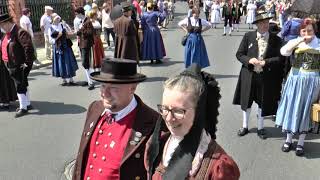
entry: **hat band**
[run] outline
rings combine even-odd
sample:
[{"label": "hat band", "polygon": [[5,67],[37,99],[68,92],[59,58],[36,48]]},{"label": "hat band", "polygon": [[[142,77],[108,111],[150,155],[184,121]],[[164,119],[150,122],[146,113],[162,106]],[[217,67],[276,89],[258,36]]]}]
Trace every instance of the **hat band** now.
[{"label": "hat band", "polygon": [[136,74],[134,75],[129,76],[131,75],[116,75],[108,73],[100,72],[100,76],[101,76],[112,79],[124,80],[129,79],[135,79],[137,78]]}]

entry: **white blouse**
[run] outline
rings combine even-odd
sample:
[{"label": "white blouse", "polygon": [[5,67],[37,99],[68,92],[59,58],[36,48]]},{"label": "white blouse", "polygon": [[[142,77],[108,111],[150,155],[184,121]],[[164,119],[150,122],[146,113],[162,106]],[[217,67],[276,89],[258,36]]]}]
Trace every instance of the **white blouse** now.
[{"label": "white blouse", "polygon": [[61,22],[56,25],[54,24],[50,25],[52,26],[48,29],[48,33],[49,39],[50,44],[55,44],[55,42],[57,38],[52,38],[51,36],[52,32],[56,31],[58,32],[62,32],[62,30],[63,30],[61,25],[63,24]]},{"label": "white blouse", "polygon": [[[205,20],[200,18],[196,20],[194,17],[190,17],[190,21],[192,26],[199,26],[199,20],[201,20],[202,27],[206,27],[211,26],[211,23]],[[188,26],[188,18],[186,18],[182,20],[177,24],[180,26]]]},{"label": "white blouse", "polygon": [[[306,44],[305,42],[300,43],[297,47],[297,48],[310,49],[314,49],[320,51],[320,41],[315,35],[313,39],[310,43]],[[297,41],[301,41],[301,38],[303,37],[298,37],[298,38],[290,40],[287,44],[280,49],[280,53],[284,56],[290,56],[292,54],[293,50],[292,49],[290,52],[289,47],[292,47],[292,43],[293,44],[297,43]]]}]

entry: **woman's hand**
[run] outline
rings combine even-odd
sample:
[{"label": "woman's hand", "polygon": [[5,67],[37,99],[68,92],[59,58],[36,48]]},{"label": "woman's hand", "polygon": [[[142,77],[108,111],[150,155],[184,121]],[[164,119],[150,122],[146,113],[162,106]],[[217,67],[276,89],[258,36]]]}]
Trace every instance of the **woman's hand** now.
[{"label": "woman's hand", "polygon": [[313,36],[307,35],[309,36],[304,36],[303,38],[303,42],[307,43],[311,42],[314,36]]}]

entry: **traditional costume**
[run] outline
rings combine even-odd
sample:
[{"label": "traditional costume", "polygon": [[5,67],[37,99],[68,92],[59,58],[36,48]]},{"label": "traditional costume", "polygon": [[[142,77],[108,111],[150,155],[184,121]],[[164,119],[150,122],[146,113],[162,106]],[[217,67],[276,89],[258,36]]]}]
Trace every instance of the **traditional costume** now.
[{"label": "traditional costume", "polygon": [[83,21],[82,26],[78,32],[77,31],[77,35],[79,38],[79,45],[81,52],[82,65],[85,70],[87,80],[87,84],[85,85],[89,85],[88,89],[91,90],[95,89],[94,88],[93,82],[90,78],[90,67],[92,70],[93,60],[92,49],[94,42],[94,28],[90,20],[90,18],[86,17]]},{"label": "traditional costume", "polygon": [[[145,145],[153,130],[156,122],[160,115],[143,103],[139,97],[135,95],[127,106],[118,112],[112,112],[104,107],[102,101],[96,101],[91,104],[88,109],[87,117],[82,135],[78,154],[74,171],[73,180],[93,179],[119,179],[123,180],[140,179],[147,179],[147,173],[144,167],[143,159],[144,155]],[[97,72],[92,73],[91,76],[94,80],[104,83],[125,84],[143,82],[146,78],[145,76],[136,72],[137,63],[129,60],[110,59],[102,63],[101,73]]]},{"label": "traditional costume", "polygon": [[[115,41],[115,45],[114,56],[116,58],[130,59],[139,62],[139,57],[138,40],[137,35],[138,35],[136,26],[134,22],[131,18],[124,15],[121,16],[121,17],[115,20],[114,25],[114,31],[116,35]],[[123,12],[132,11],[132,7],[130,3],[123,3],[122,7],[123,11]]]},{"label": "traditional costume", "polygon": [[249,29],[253,29],[253,25],[252,25],[255,20],[256,13],[257,7],[253,2],[254,1],[250,0],[247,6],[247,10],[246,23],[249,24]]},{"label": "traditional costume", "polygon": [[[2,61],[1,47],[0,50],[0,111],[3,110],[9,110],[9,106],[11,101],[16,101],[17,99],[17,94],[14,82],[11,78],[7,69],[5,66],[4,61]],[[2,34],[0,31],[0,43],[1,45]]]},{"label": "traditional costume", "polygon": [[[6,34],[2,40],[1,45],[2,58],[8,70],[11,77],[14,81],[17,90],[17,94],[19,101],[19,107],[17,112],[15,116],[17,118],[27,114],[29,109],[31,109],[31,104],[28,89],[28,76],[32,68],[33,62],[36,58],[35,59],[34,53],[35,49],[33,47],[32,41],[31,37],[29,33],[12,22],[12,27],[10,31],[6,33]],[[0,16],[0,23],[10,22],[12,18],[8,14],[4,14]]]},{"label": "traditional costume", "polygon": [[232,5],[230,0],[229,2],[224,4],[222,14],[223,19],[224,17],[224,31],[223,36],[226,36],[226,32],[227,24],[229,24],[229,33],[227,33],[231,36],[233,22]]},{"label": "traditional costume", "polygon": [[[163,14],[158,11],[146,11],[141,18],[141,25],[143,33],[143,39],[142,46],[141,50],[142,60],[156,60],[159,64],[159,62],[165,55],[165,50],[162,37],[157,23],[161,23],[165,18]],[[147,4],[150,6],[151,2]]]},{"label": "traditional costume", "polygon": [[[242,40],[236,55],[237,59],[242,63],[241,69],[236,89],[233,101],[233,104],[240,105],[243,112],[243,124],[238,133],[239,136],[245,136],[248,132],[248,123],[252,104],[255,102],[258,104],[258,129],[257,133],[260,138],[265,139],[266,135],[263,124],[264,120],[264,116],[275,115],[280,97],[281,87],[283,79],[283,62],[281,58],[280,50],[282,43],[282,39],[275,34],[267,32],[262,34],[257,31],[252,31],[245,34]],[[251,58],[255,58],[259,60],[264,60],[265,64],[263,67],[254,65],[249,63]],[[262,12],[257,15],[255,23],[262,20],[266,20],[270,19],[266,12]]]},{"label": "traditional costume", "polygon": [[192,63],[196,63],[202,67],[203,68],[207,67],[210,65],[205,44],[202,35],[201,36],[202,31],[202,27],[207,27],[212,25],[204,19],[196,19],[193,17],[189,17],[191,18],[186,18],[179,22],[178,25],[181,26],[186,26],[189,34],[185,45],[184,56],[185,68],[189,67]]},{"label": "traditional costume", "polygon": [[215,26],[213,27],[216,28],[216,25],[220,23],[221,20],[220,9],[221,8],[218,2],[215,2],[211,7],[211,24]]},{"label": "traditional costume", "polygon": [[[303,154],[304,139],[306,135],[311,128],[311,106],[318,100],[320,92],[320,41],[318,38],[314,37],[312,41],[307,44],[304,42],[300,43],[294,51],[294,59],[292,63],[292,67],[283,90],[282,96],[279,105],[276,116],[276,125],[282,128],[283,132],[287,132],[287,139],[285,145],[287,142],[287,151],[283,149],[284,153],[290,150],[292,143],[292,134],[300,134],[299,138],[298,147],[300,148],[300,152],[296,152],[298,156]],[[293,52],[288,49],[294,43],[301,41],[301,37],[291,40],[283,47],[281,49],[281,54],[285,56],[290,56]]]},{"label": "traditional costume", "polygon": [[[215,140],[216,138],[216,128],[220,95],[220,90],[217,82],[212,75],[204,72],[200,72],[201,67],[196,64],[193,64],[185,71],[181,73],[181,75],[194,77],[203,81],[205,87],[195,107],[195,115],[192,126],[187,134],[182,137],[173,135],[169,133],[161,133],[160,128],[163,120],[158,121],[152,136],[148,142],[146,147],[145,162],[146,168],[148,172],[148,179],[157,180],[172,180],[191,179],[208,180],[221,179],[238,180],[240,176],[239,168],[232,158],[221,148]],[[199,152],[204,154],[198,165],[198,159]],[[195,163],[199,166],[198,171],[194,170]],[[190,171],[194,171],[197,173],[190,175]]]},{"label": "traditional costume", "polygon": [[96,20],[92,23],[94,30],[94,43],[92,48],[93,60],[93,64],[90,66],[94,69],[97,70],[101,68],[102,61],[104,57],[105,57],[104,52],[103,44],[100,37],[101,35],[101,28],[102,28],[100,23]]},{"label": "traditional costume", "polygon": [[233,15],[233,25],[232,27],[233,31],[235,27],[238,32],[239,30],[239,25],[241,18],[241,8],[242,4],[237,3],[237,1],[233,3],[232,13]]},{"label": "traditional costume", "polygon": [[[72,49],[70,44],[68,44],[67,39],[67,34],[66,26],[65,28],[61,22],[57,24],[52,24],[48,32],[50,36],[49,35],[49,40],[50,42],[53,46],[53,56],[52,71],[52,75],[55,77],[61,77],[63,80],[62,86],[68,85],[67,84],[67,80],[65,79],[69,79],[69,85],[76,85],[73,81],[73,77],[76,76],[76,71],[78,70],[78,66]],[[57,37],[60,32],[63,36]],[[60,18],[61,20],[60,16],[57,16],[53,19]]]}]

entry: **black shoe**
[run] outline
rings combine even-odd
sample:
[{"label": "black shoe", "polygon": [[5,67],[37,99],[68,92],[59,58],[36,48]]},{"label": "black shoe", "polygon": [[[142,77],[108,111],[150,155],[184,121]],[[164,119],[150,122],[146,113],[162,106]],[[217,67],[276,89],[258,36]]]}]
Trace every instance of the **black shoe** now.
[{"label": "black shoe", "polygon": [[156,60],[155,64],[161,64],[164,63],[160,60]]},{"label": "black shoe", "polygon": [[27,114],[28,114],[28,110],[24,109],[18,109],[20,110],[16,112],[15,117],[16,118],[22,117],[23,116]]},{"label": "black shoe", "polygon": [[90,84],[88,88],[88,90],[93,90],[95,88],[93,84]]},{"label": "black shoe", "polygon": [[266,132],[266,130],[265,129],[261,129],[257,131],[257,135],[262,139],[267,139]]},{"label": "black shoe", "polygon": [[59,84],[62,86],[67,86],[69,84],[66,82],[61,83],[63,84]]},{"label": "black shoe", "polygon": [[83,82],[79,83],[80,86],[84,87],[88,86],[88,82]]},{"label": "black shoe", "polygon": [[68,86],[77,86],[77,84],[72,81],[68,83]]},{"label": "black shoe", "polygon": [[295,156],[303,156],[304,154],[304,147],[300,145],[297,145],[295,154],[297,155]]},{"label": "black shoe", "polygon": [[292,143],[288,142],[285,142],[282,147],[281,150],[284,152],[289,152],[292,148]]},{"label": "black shoe", "polygon": [[33,109],[33,106],[31,104],[27,106],[27,109],[28,111]]},{"label": "black shoe", "polygon": [[152,59],[150,63],[153,64],[154,61]]},{"label": "black shoe", "polygon": [[226,36],[226,33],[225,33],[221,36]]},{"label": "black shoe", "polygon": [[231,32],[229,35],[230,36],[232,36]]},{"label": "black shoe", "polygon": [[237,136],[243,136],[249,133],[249,132],[248,128],[240,128],[237,134],[239,135]]}]

